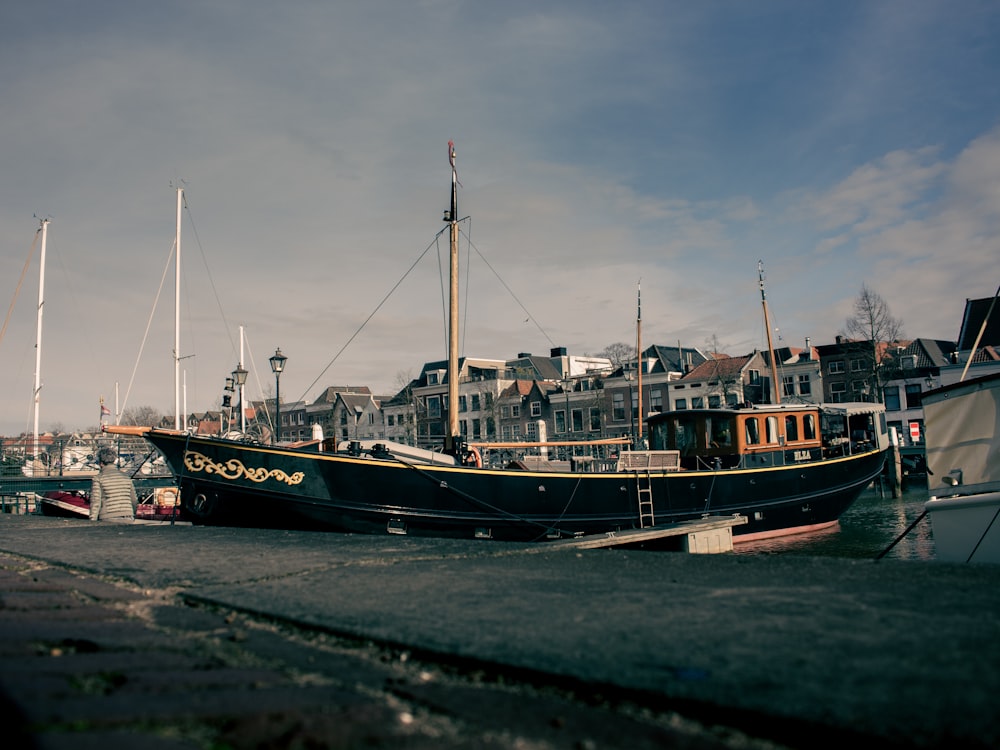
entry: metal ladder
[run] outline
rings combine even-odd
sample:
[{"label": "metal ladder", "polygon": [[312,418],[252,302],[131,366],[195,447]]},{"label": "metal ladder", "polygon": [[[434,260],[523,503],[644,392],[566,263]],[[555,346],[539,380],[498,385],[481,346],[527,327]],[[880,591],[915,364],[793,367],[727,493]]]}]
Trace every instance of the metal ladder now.
[{"label": "metal ladder", "polygon": [[[655,525],[654,511],[652,491],[652,478],[648,467],[644,472],[639,470],[635,471],[637,487],[637,496],[639,515],[640,528],[648,528]],[[645,481],[645,486],[643,483],[643,478]]]}]

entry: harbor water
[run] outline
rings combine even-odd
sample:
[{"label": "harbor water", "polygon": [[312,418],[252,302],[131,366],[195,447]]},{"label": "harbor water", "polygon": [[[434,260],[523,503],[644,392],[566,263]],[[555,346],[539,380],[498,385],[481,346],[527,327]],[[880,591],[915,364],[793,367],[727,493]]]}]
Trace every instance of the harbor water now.
[{"label": "harbor water", "polygon": [[[890,489],[877,483],[866,490],[841,518],[839,524],[819,531],[752,542],[735,544],[736,554],[795,554],[830,557],[874,559],[884,552],[922,513],[929,494],[922,476],[910,478],[900,497],[894,499]],[[883,557],[899,559],[934,560],[935,553],[930,519],[925,516]]]}]

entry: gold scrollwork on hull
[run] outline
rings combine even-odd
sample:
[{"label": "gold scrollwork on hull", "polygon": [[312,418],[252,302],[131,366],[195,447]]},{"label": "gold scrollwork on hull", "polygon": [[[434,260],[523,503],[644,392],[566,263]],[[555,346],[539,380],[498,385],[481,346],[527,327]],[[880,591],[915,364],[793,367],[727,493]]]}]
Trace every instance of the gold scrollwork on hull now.
[{"label": "gold scrollwork on hull", "polygon": [[293,485],[301,483],[304,478],[304,472],[296,472],[290,475],[280,469],[248,468],[238,459],[230,459],[222,463],[217,462],[204,455],[194,451],[187,451],[185,455],[185,466],[189,471],[220,475],[224,479],[233,480],[244,478],[260,483],[272,478]]}]

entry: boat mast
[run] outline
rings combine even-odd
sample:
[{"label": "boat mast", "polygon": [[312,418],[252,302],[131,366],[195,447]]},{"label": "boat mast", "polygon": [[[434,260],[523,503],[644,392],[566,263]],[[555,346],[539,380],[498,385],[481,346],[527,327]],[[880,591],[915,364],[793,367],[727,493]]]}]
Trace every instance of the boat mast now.
[{"label": "boat mast", "polygon": [[36,461],[39,457],[39,420],[41,381],[41,349],[44,302],[44,286],[46,259],[47,231],[49,219],[40,220],[41,244],[38,300],[36,326],[36,356],[33,395],[33,456]]},{"label": "boat mast", "polygon": [[637,403],[638,413],[637,445],[634,447],[641,448],[643,436],[643,393],[642,386],[643,362],[641,328],[641,281],[637,286],[637,323],[636,327],[637,335],[637,357],[638,373],[637,377],[638,397]]},{"label": "boat mast", "polygon": [[759,285],[761,294],[768,349],[775,402],[775,404],[781,404],[779,383],[777,377],[777,370],[771,334],[771,328],[764,284],[763,265],[762,259],[758,261]]},{"label": "boat mast", "polygon": [[445,440],[445,451],[457,454],[459,433],[458,412],[458,275],[458,244],[457,171],[455,161],[456,156],[453,141],[449,141],[448,146],[452,177],[450,211],[447,217],[450,225],[450,269],[449,273],[450,287],[448,342],[449,346],[448,357],[448,429]]},{"label": "boat mast", "polygon": [[176,190],[177,195],[175,233],[175,313],[174,362],[174,399],[175,429],[179,431],[182,425],[181,414],[180,389],[180,298],[181,276],[181,226],[183,195],[183,188],[179,186]]},{"label": "boat mast", "polygon": [[1000,287],[998,287],[984,318],[960,378],[958,382],[963,382],[968,372],[988,323],[991,319],[994,307],[999,296],[1000,298]]}]

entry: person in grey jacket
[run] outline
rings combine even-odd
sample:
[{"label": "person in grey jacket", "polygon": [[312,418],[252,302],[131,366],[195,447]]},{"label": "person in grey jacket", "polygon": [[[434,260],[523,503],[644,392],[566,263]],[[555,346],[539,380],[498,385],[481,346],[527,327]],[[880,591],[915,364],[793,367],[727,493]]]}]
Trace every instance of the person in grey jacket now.
[{"label": "person in grey jacket", "polygon": [[92,482],[90,497],[90,521],[97,521],[134,522],[137,503],[137,496],[133,480],[115,467],[117,456],[113,448],[105,446],[100,448],[98,452],[99,472]]}]

